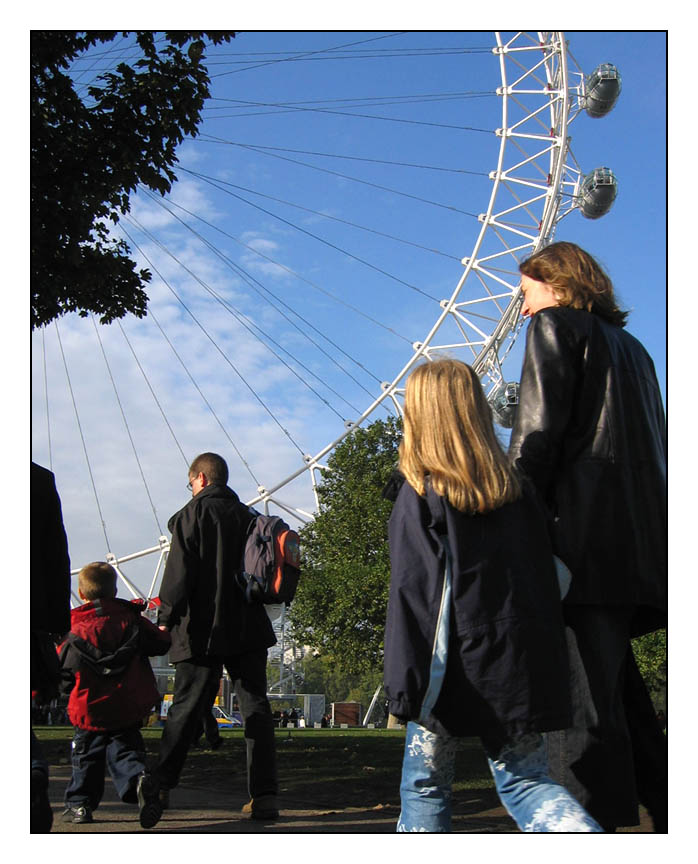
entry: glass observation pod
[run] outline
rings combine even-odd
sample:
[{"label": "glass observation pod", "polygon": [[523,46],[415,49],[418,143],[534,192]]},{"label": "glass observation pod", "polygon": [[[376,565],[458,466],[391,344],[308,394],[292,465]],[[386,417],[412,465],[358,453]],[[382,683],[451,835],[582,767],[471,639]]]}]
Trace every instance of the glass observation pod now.
[{"label": "glass observation pod", "polygon": [[495,421],[504,428],[512,428],[519,400],[519,382],[514,382],[506,383],[502,382],[499,387],[490,400]]},{"label": "glass observation pod", "polygon": [[612,171],[605,167],[601,167],[586,175],[582,181],[578,196],[578,204],[583,216],[589,219],[596,219],[606,214],[610,209],[617,195],[617,181]]},{"label": "glass observation pod", "polygon": [[603,117],[611,111],[620,95],[622,79],[619,70],[614,65],[607,63],[602,63],[586,79],[585,83],[583,105],[588,115],[595,118]]}]

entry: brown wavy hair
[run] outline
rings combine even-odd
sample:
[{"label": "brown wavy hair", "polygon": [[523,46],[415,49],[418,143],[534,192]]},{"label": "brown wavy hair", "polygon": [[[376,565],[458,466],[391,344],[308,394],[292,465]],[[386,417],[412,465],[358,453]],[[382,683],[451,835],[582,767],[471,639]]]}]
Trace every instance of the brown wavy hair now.
[{"label": "brown wavy hair", "polygon": [[598,315],[616,326],[624,327],[629,313],[621,310],[617,304],[611,280],[598,263],[591,255],[573,243],[565,242],[555,242],[536,252],[519,266],[519,271],[533,280],[546,283],[552,287],[560,305],[588,311]]},{"label": "brown wavy hair", "polygon": [[456,510],[471,513],[486,513],[520,497],[521,491],[519,480],[502,449],[494,431],[490,408],[478,377],[470,366],[455,359],[440,359],[417,367],[407,379],[404,408],[404,435],[399,450],[399,467],[409,484],[421,495],[425,494],[426,477],[436,493],[446,498]]}]

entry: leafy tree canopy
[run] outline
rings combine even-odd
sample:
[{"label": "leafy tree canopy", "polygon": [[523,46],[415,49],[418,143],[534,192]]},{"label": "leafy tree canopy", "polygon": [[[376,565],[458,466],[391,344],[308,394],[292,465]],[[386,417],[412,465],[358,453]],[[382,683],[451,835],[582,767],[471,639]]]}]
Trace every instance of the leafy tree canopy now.
[{"label": "leafy tree canopy", "polygon": [[316,519],[300,531],[304,557],[303,574],[290,614],[295,639],[331,655],[342,671],[357,673],[373,671],[382,667],[383,643],[390,574],[387,527],[393,504],[382,497],[382,491],[397,461],[397,450],[401,435],[401,422],[393,417],[355,430],[336,449],[328,461],[328,470],[318,490],[319,508]]},{"label": "leafy tree canopy", "polygon": [[632,640],[632,647],[638,668],[644,679],[655,706],[658,710],[666,708],[667,664],[667,644],[666,629],[661,629]]},{"label": "leafy tree canopy", "polygon": [[164,196],[177,178],[173,170],[176,149],[186,135],[196,136],[204,103],[209,94],[209,80],[204,62],[204,40],[217,45],[235,36],[232,31],[134,31],[141,56],[118,64],[113,72],[103,74],[79,93],[65,71],[80,54],[97,44],[112,42],[119,31],[36,31],[31,31],[31,267],[32,327],[40,326],[69,311],[98,314],[104,324],[131,313],[143,318],[148,300],[144,287],[152,276],[146,268],[138,271],[125,241],[110,237],[110,227],[129,211],[129,197],[139,183]]}]

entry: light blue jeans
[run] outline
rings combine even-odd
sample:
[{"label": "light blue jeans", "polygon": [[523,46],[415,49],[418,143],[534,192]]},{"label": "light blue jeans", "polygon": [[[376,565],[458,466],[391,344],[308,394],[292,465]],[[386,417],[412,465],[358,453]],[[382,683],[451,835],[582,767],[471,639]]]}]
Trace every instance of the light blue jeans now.
[{"label": "light blue jeans", "polygon": [[[488,754],[488,761],[501,802],[522,832],[603,833],[602,829],[565,788],[551,780],[547,773],[547,761],[544,737],[538,733],[531,733],[509,741],[497,754]],[[397,832],[423,832],[448,833],[451,827],[451,807],[457,739],[435,734],[415,722],[409,722],[407,726],[401,785],[401,812],[397,827]]]}]

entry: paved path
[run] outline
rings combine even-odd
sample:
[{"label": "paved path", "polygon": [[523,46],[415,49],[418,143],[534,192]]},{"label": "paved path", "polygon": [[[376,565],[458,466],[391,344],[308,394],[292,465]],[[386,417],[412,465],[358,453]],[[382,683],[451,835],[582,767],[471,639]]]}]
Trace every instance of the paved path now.
[{"label": "paved path", "polygon": [[[181,785],[171,792],[171,808],[165,812],[159,823],[146,833],[394,833],[399,807],[392,805],[380,805],[370,808],[314,809],[308,804],[289,802],[288,810],[282,795],[280,801],[282,808],[278,820],[266,822],[254,821],[239,811],[245,802],[244,788],[238,783],[241,788],[228,794],[216,792],[212,799],[210,790],[200,787]],[[132,833],[145,831],[140,827],[136,805],[123,804],[119,799],[108,776],[105,783],[105,794],[92,824],[80,825],[61,821],[63,795],[70,776],[69,765],[51,766],[49,795],[54,813],[53,833]],[[453,821],[453,833],[516,833],[516,827],[501,806],[491,807],[493,793],[460,793]],[[647,815],[643,813],[641,825],[627,831],[636,832],[651,832],[652,827]]]}]

